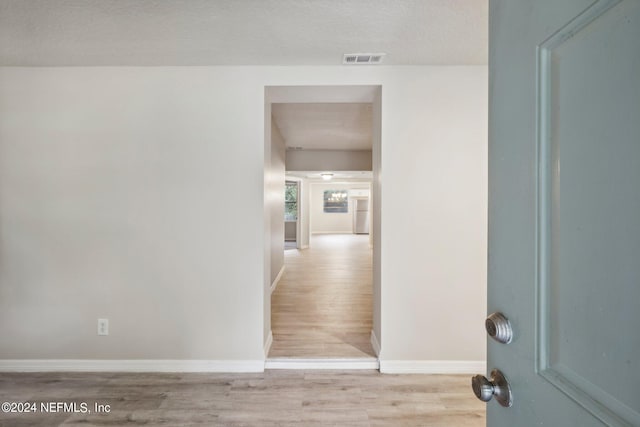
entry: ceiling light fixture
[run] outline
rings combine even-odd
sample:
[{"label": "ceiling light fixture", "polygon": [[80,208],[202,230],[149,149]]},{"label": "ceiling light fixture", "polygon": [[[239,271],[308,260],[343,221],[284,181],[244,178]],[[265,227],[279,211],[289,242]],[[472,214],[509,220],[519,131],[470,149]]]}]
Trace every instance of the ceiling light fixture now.
[{"label": "ceiling light fixture", "polygon": [[321,173],[320,176],[321,176],[323,180],[327,181],[332,179],[333,175],[333,173]]}]

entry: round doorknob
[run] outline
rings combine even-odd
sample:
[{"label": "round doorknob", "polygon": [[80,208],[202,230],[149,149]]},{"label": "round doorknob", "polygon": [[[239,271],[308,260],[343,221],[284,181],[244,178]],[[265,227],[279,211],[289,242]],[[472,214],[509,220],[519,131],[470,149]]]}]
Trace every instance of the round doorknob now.
[{"label": "round doorknob", "polygon": [[494,386],[485,376],[481,375],[477,375],[472,378],[472,386],[474,393],[479,400],[486,402],[490,401],[492,399],[494,391]]},{"label": "round doorknob", "polygon": [[489,402],[494,396],[496,400],[501,406],[508,407],[512,407],[512,394],[509,384],[501,371],[494,369],[491,373],[491,380],[482,375],[475,375],[472,379],[472,388],[474,393],[478,399],[485,402]]}]

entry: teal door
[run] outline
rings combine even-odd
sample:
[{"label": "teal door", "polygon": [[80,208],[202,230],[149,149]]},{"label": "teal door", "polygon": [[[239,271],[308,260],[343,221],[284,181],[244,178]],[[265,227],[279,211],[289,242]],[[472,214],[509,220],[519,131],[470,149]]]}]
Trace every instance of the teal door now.
[{"label": "teal door", "polygon": [[[498,405],[495,398],[487,403],[487,426],[494,427],[548,426],[553,427],[640,426],[640,0],[490,0],[490,53],[488,313],[501,312],[510,320],[514,339],[506,345],[488,338],[488,370],[500,369],[510,386],[513,399],[511,408]],[[489,384],[482,393],[504,393],[505,389]]]}]

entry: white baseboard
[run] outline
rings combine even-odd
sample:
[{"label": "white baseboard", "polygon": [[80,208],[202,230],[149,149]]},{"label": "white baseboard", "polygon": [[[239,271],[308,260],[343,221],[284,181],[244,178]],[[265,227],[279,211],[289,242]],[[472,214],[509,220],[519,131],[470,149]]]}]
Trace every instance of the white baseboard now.
[{"label": "white baseboard", "polygon": [[268,336],[264,345],[264,352],[265,358],[266,358],[269,352],[273,342],[273,335],[271,330],[270,329]]},{"label": "white baseboard", "polygon": [[278,274],[271,285],[271,292],[272,294],[275,290],[281,278],[284,273],[285,269],[285,265],[283,265],[280,270]]},{"label": "white baseboard", "polygon": [[311,370],[375,370],[379,369],[378,359],[373,358],[361,358],[347,359],[343,358],[331,359],[327,358],[317,359],[281,358],[268,358],[265,363],[265,369]]},{"label": "white baseboard", "polygon": [[379,357],[381,348],[379,342],[379,341],[373,330],[372,329],[370,336],[370,342],[372,346],[375,355]]},{"label": "white baseboard", "polygon": [[309,245],[302,245],[301,244],[300,249],[308,249],[309,247]]},{"label": "white baseboard", "polygon": [[264,372],[264,360],[88,360],[58,359],[52,360],[38,359],[36,360],[0,360],[0,372],[209,372],[232,373]]},{"label": "white baseboard", "polygon": [[486,361],[438,360],[380,360],[380,372],[392,374],[409,374],[413,373],[420,374],[477,374],[486,372]]}]

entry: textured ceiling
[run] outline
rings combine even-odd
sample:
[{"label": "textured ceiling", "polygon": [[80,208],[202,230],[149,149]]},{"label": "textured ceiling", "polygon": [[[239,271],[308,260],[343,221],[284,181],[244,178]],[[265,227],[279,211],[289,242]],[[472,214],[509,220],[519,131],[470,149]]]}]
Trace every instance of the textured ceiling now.
[{"label": "textured ceiling", "polygon": [[372,104],[364,103],[286,103],[284,104],[272,104],[272,116],[286,143],[287,147],[299,147],[304,149],[359,150],[370,150],[372,146]]},{"label": "textured ceiling", "polygon": [[0,65],[55,66],[80,65],[339,65],[344,53],[386,52],[385,64],[486,64],[488,47],[488,0],[134,0],[0,0]]}]

